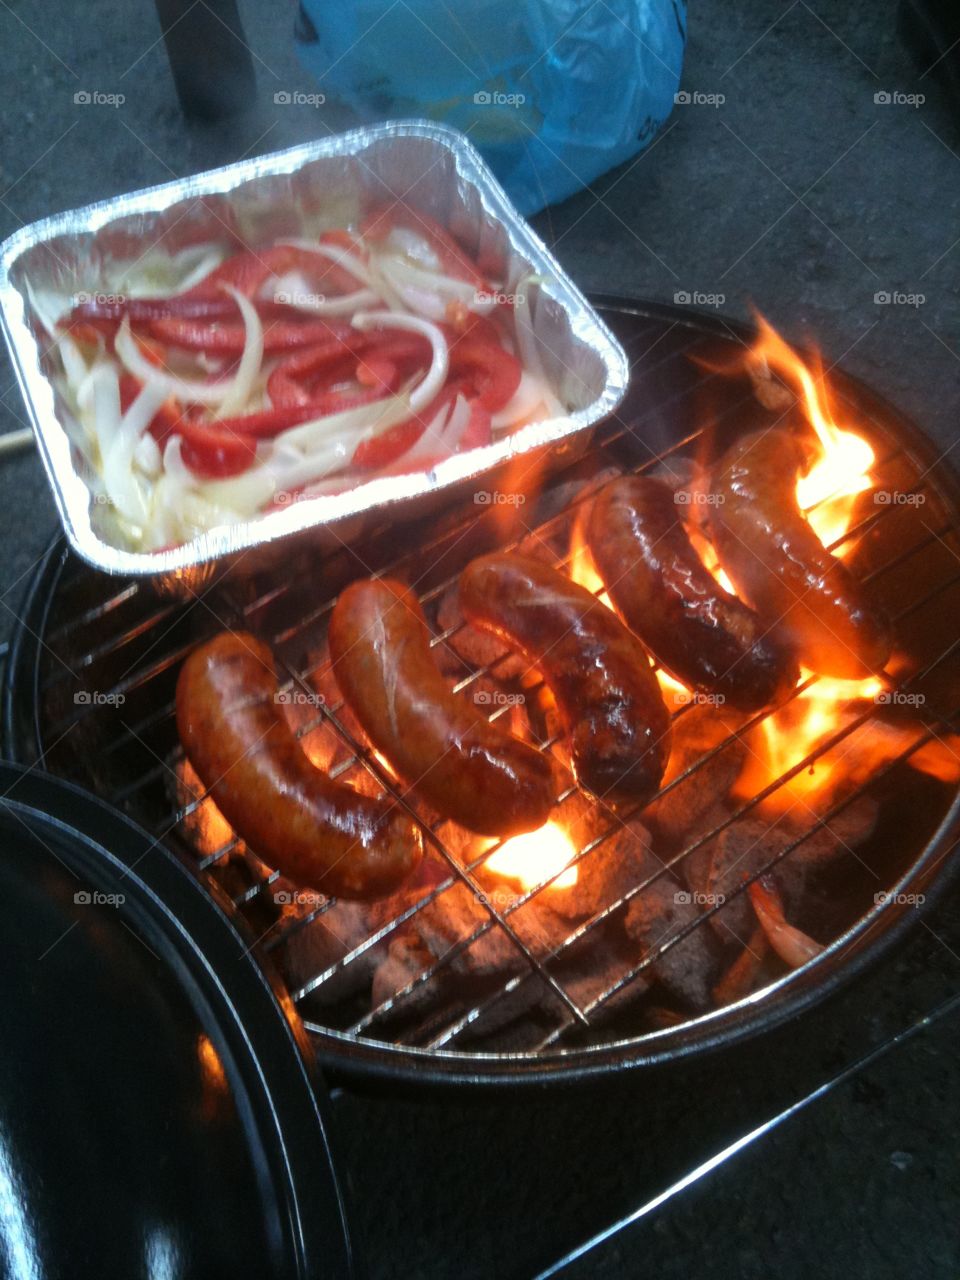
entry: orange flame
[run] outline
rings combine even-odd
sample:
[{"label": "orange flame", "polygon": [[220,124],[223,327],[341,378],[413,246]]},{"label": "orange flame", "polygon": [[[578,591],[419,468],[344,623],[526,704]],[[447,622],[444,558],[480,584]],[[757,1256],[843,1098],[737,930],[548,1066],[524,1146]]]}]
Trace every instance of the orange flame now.
[{"label": "orange flame", "polygon": [[[792,386],[797,393],[799,404],[820,442],[823,454],[797,483],[798,502],[820,540],[828,547],[846,533],[851,524],[857,496],[873,486],[869,472],[875,461],[874,451],[862,436],[838,426],[831,410],[825,375],[820,367],[810,368],[765,319],[758,317],[758,339],[745,357],[747,368],[756,371],[767,369]],[[842,559],[850,550],[850,544],[845,544],[836,552]]]},{"label": "orange flame", "polygon": [[[758,339],[745,358],[747,370],[761,374],[769,370],[796,392],[799,406],[820,442],[821,454],[797,483],[797,501],[820,540],[828,547],[848,532],[853,522],[858,495],[870,489],[874,483],[870,473],[876,457],[869,443],[857,433],[840,427],[833,416],[825,375],[818,364],[811,368],[762,317],[758,317]],[[747,743],[751,753],[736,787],[739,794],[752,794],[782,775],[863,710],[863,702],[874,700],[886,687],[880,679],[849,680],[821,677],[786,706],[766,718]],[[780,809],[825,793],[842,765],[839,759],[819,759],[811,769],[799,774],[775,792],[766,803],[768,808]],[[854,540],[836,549],[841,557],[850,552]],[[811,673],[803,671],[804,682]]]},{"label": "orange flame", "polygon": [[571,536],[567,573],[571,579],[595,595],[607,607],[614,611],[614,606],[606,591],[602,589],[604,585],[603,580],[597,569],[583,532],[584,518],[582,514],[575,520]]},{"label": "orange flame", "polygon": [[[493,874],[519,882],[524,890],[532,889],[565,866],[575,854],[576,850],[568,833],[557,822],[549,821],[537,830],[516,836],[506,841],[484,864],[484,869]],[[578,881],[578,867],[574,865],[561,872],[548,888],[552,890],[560,890],[572,887]]]}]

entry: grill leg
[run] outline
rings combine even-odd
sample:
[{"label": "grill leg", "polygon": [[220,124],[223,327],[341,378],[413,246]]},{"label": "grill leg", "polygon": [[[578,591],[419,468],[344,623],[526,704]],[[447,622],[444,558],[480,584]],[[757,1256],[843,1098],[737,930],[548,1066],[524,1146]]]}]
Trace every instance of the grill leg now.
[{"label": "grill leg", "polygon": [[238,114],[250,108],[255,99],[256,87],[253,64],[235,0],[154,0],[180,105],[186,117],[213,121]]}]

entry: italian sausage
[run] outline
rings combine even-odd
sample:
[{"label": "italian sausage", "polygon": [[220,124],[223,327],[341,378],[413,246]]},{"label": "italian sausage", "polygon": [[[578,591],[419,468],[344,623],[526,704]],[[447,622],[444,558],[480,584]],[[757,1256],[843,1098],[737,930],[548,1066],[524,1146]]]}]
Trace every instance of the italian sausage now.
[{"label": "italian sausage", "polygon": [[406,784],[441,814],[480,834],[504,836],[535,829],[546,821],[554,800],[555,784],[549,759],[487,719],[481,709],[452,693],[435,662],[429,646],[430,632],[415,595],[401,583],[387,578],[355,581],[340,596],[332,614],[328,634],[334,674],[342,692],[372,742]]},{"label": "italian sausage", "polygon": [[798,680],[799,670],[787,648],[770,634],[753,611],[720,586],[704,566],[684,528],[672,490],[658,481],[638,476],[625,476],[607,485],[593,502],[587,528],[588,547],[617,611],[668,673],[692,689],[711,693],[741,709],[754,711],[785,696]]},{"label": "italian sausage", "polygon": [[713,501],[707,514],[711,536],[721,562],[739,593],[768,625],[774,625],[806,666],[819,674],[858,680],[882,668],[889,657],[892,643],[885,623],[872,608],[864,592],[844,563],[826,550],[801,511],[796,496],[797,479],[807,465],[806,451],[798,438],[783,429],[746,434],[730,447],[714,469],[711,485]]},{"label": "italian sausage", "polygon": [[187,756],[228,822],[262,859],[289,879],[331,895],[353,898],[373,897],[394,891],[416,867],[421,854],[421,835],[411,820],[392,801],[364,796],[344,784],[332,780],[308,760],[278,704],[275,667],[270,649],[251,634],[224,632],[191,653],[180,671],[176,693],[177,726]]},{"label": "italian sausage", "polygon": [[472,561],[460,577],[460,601],[469,622],[492,631],[517,647],[539,669],[556,702],[563,729],[570,736],[572,761],[578,781],[597,796],[613,801],[642,802],[657,790],[669,756],[670,718],[648,658],[639,641],[608,608],[586,590],[550,566],[530,558],[497,553]]}]

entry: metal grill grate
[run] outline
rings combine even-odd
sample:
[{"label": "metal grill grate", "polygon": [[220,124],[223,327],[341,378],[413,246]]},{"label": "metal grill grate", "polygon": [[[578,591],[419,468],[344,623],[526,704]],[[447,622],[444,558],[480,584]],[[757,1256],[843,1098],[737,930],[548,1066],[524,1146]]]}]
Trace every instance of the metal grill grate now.
[{"label": "metal grill grate", "polygon": [[[248,853],[243,874],[233,838],[194,862],[202,874],[227,886],[234,905],[248,916],[261,950],[277,964],[323,1052],[362,1063],[368,1050],[418,1061],[469,1063],[472,1070],[521,1060],[533,1067],[577,1061],[612,1044],[619,1056],[648,1057],[708,1034],[716,1013],[659,1030],[598,1022],[619,993],[746,891],[749,883],[785,859],[861,796],[900,788],[903,768],[924,745],[953,731],[960,704],[960,642],[954,622],[960,615],[960,544],[953,478],[893,411],[850,380],[835,374],[838,405],[876,445],[878,485],[919,500],[869,508],[831,549],[855,539],[862,576],[893,617],[899,647],[910,659],[897,684],[901,691],[922,691],[926,701],[900,750],[778,850],[722,902],[709,905],[586,1000],[577,1001],[558,971],[567,956],[638,896],[840,744],[856,745],[858,731],[878,714],[873,704],[846,721],[814,751],[663,860],[663,865],[569,930],[546,954],[529,945],[514,924],[523,908],[544,893],[560,871],[499,908],[488,900],[479,874],[499,843],[466,860],[437,824],[420,820],[426,847],[443,870],[437,881],[332,962],[304,976],[289,959],[298,937],[337,908],[332,899],[295,918],[270,914],[268,886],[278,878]],[[48,599],[34,599],[30,623],[39,640],[33,663],[15,662],[6,729],[21,746],[29,740],[48,768],[82,780],[183,851],[201,799],[170,800],[179,751],[173,723],[173,692],[179,664],[194,645],[225,625],[253,630],[272,646],[289,689],[310,698],[329,671],[322,640],[337,593],[352,577],[373,572],[403,576],[416,585],[427,611],[437,604],[471,556],[492,545],[514,546],[532,534],[546,541],[567,526],[582,496],[570,495],[571,482],[608,462],[641,473],[683,466],[705,448],[772,417],[757,407],[748,384],[705,371],[701,360],[732,344],[730,331],[653,308],[609,313],[634,362],[631,394],[619,415],[599,430],[587,455],[556,474],[539,497],[537,522],[501,532],[498,513],[465,505],[402,531],[386,523],[355,549],[345,548],[321,563],[292,562],[286,575],[268,581],[229,579],[184,602],[160,599],[148,585],[104,579],[63,554],[47,575]],[[484,909],[481,921],[377,1007],[317,1011],[316,997],[457,885],[465,885]],[[744,1007],[720,1014],[730,1031],[752,1029],[768,1008],[786,1013],[791,995],[824,984],[863,946],[865,935],[891,933],[899,913],[892,902],[866,911],[862,885],[837,914],[840,936],[810,970],[782,977]],[[521,967],[475,998],[459,999],[428,1025],[411,1030],[400,1015],[423,988],[449,976],[458,958],[490,932],[508,939]],[[342,702],[331,698],[298,731],[336,744],[335,776],[364,777],[408,805],[389,774],[345,722]],[[473,1034],[484,1017],[531,982],[553,993],[550,1017],[520,1049],[489,1048]],[[907,843],[881,855],[874,870],[904,884],[927,882],[947,833],[936,830],[955,798],[945,786]],[[761,725],[769,712],[753,715],[669,781],[657,800],[696,777],[737,738]],[[577,850],[569,866],[602,856],[627,814],[610,815],[603,829]],[[469,670],[454,686],[464,692],[499,664]],[[437,647],[456,637],[456,626],[435,633]],[[535,743],[548,752],[558,739]],[[817,681],[810,676],[793,698]]]}]

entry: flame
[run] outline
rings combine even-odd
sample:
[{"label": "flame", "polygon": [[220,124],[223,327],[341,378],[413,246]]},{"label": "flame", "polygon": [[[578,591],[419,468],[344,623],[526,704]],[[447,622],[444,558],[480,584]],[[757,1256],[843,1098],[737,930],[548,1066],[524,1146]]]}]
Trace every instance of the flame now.
[{"label": "flame", "polygon": [[[823,454],[797,482],[797,496],[799,504],[820,540],[828,547],[845,534],[851,525],[857,496],[873,486],[869,472],[875,461],[875,452],[862,436],[838,426],[832,413],[825,376],[818,363],[814,368],[809,367],[763,317],[758,317],[758,338],[746,357],[747,369],[758,373],[768,369],[796,389],[800,406],[820,442]],[[836,551],[842,559],[851,550],[846,544]]]},{"label": "flame", "polygon": [[592,593],[607,607],[614,611],[614,606],[604,588],[604,581],[597,569],[583,532],[583,515],[574,522],[570,540],[568,574],[571,579]]},{"label": "flame", "polygon": [[[858,496],[874,486],[870,472],[876,457],[869,443],[856,432],[839,427],[833,415],[826,378],[818,362],[810,367],[762,317],[758,317],[758,338],[746,357],[746,369],[760,378],[771,371],[796,392],[799,407],[817,436],[821,451],[805,475],[797,478],[797,501],[820,540],[828,547],[851,529]],[[864,710],[864,704],[877,698],[887,686],[879,677],[851,681],[820,676],[809,688],[766,718],[747,741],[748,759],[736,788],[739,795],[751,795],[781,776]],[[844,745],[783,785],[764,804],[778,811],[829,793],[838,776],[849,778],[849,762],[843,762]],[[841,558],[852,549],[853,541],[837,549]],[[887,754],[867,747],[871,758]],[[811,673],[802,671],[803,682]]]},{"label": "flame", "polygon": [[[550,821],[534,831],[513,837],[496,850],[484,864],[485,871],[519,882],[524,890],[532,889],[564,867],[577,852],[568,833],[557,822]],[[553,891],[572,887],[578,881],[578,867],[574,865],[561,872],[549,887]]]}]

